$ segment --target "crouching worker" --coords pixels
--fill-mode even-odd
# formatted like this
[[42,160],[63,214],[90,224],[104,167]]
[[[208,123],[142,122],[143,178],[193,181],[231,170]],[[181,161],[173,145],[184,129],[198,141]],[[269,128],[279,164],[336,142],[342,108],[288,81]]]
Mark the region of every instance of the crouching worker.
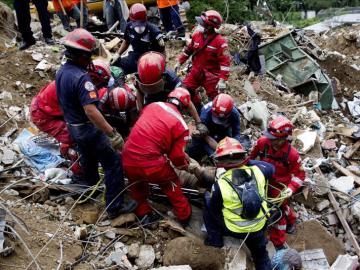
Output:
[[266,162],[250,161],[245,165],[246,152],[242,146],[237,140],[227,137],[220,141],[216,149],[215,158],[217,168],[223,168],[225,169],[214,184],[212,188],[211,194],[207,192],[205,196],[205,201],[204,221],[207,231],[207,237],[204,244],[219,247],[223,247],[223,236],[229,236],[240,239],[244,239],[247,246],[250,250],[257,270],[266,270],[271,269],[271,265],[266,248],[267,240],[265,236],[268,209],[266,201],[263,199],[266,194],[266,180],[274,173],[274,167]]
[[185,111],[190,106],[191,100],[189,92],[183,88],[176,88],[170,93],[166,102],[155,102],[148,105],[143,109],[141,114],[131,131],[127,141],[124,146],[123,155],[123,165],[131,187],[131,197],[138,202],[136,213],[144,225],[154,222],[159,219],[159,216],[153,212],[147,200],[149,195],[149,187],[148,183],[154,183],[158,184],[162,191],[166,195],[173,207],[173,211],[175,215],[182,224],[186,225],[191,216],[191,207],[187,199],[182,192],[179,178],[175,172],[174,167],[183,170],[189,170],[189,165],[188,158],[184,151],[185,146],[189,139],[189,130],[182,116],[181,112]]

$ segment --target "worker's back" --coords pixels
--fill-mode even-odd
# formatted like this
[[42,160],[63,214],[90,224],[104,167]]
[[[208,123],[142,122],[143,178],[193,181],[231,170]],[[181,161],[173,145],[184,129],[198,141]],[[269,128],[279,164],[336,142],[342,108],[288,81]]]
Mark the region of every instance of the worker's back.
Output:
[[123,154],[123,164],[126,166],[140,166],[144,167],[158,165],[166,163],[167,158],[164,156],[170,153],[175,142],[180,139],[184,140],[184,136],[188,136],[188,128],[176,106],[169,103],[157,102],[148,105],[143,109],[142,113],[133,128],[124,147]]

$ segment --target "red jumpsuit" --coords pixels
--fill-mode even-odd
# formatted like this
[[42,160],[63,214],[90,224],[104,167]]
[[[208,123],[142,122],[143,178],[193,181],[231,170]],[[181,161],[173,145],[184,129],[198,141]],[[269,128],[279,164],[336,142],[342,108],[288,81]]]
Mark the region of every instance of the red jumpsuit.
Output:
[[[264,137],[259,138],[254,148],[248,158],[253,159],[260,156],[260,160],[273,164],[275,167],[275,172],[269,182],[268,196],[274,198],[278,196],[284,187],[278,183],[283,184],[289,188],[295,193],[302,185],[305,178],[305,173],[301,164],[301,159],[296,149],[287,141],[280,150],[276,151],[271,147],[271,140],[263,136]],[[275,247],[280,247],[286,242],[286,229],[287,225],[294,225],[296,221],[296,215],[293,209],[289,207],[287,199],[281,206],[283,216],[278,223],[271,227],[270,232],[270,239],[273,243]]]
[[176,106],[172,104],[163,102],[156,102],[148,105],[143,109],[139,118],[132,129],[123,149],[123,165],[130,184],[137,183],[131,186],[131,197],[138,202],[138,206],[135,213],[139,216],[143,216],[150,213],[151,209],[147,201],[149,190],[148,183],[157,183],[168,198],[172,205],[174,213],[180,221],[187,220],[191,214],[191,207],[187,199],[183,194],[181,190],[180,181],[174,170],[173,166],[185,170],[188,166],[187,156],[184,151],[184,149],[189,138],[189,132],[188,128]]
[[[39,129],[55,139],[60,142],[60,151],[62,155],[69,158],[70,160],[75,161],[77,158],[77,154],[72,148],[74,145],[74,143],[70,136],[66,123],[63,117],[63,112],[61,111],[56,93],[56,86],[55,81],[53,81],[41,89],[39,93],[34,97],[32,101],[30,110],[31,116],[31,120]],[[72,171],[76,174],[81,174],[81,169],[79,163],[73,164]]]
[[182,53],[179,57],[179,63],[182,64],[192,55],[192,66],[191,70],[182,83],[191,91],[193,102],[196,106],[201,103],[201,99],[199,95],[195,94],[195,90],[201,86],[205,88],[207,96],[213,100],[218,93],[216,86],[220,78],[227,80],[230,72],[230,58],[226,53],[228,46],[227,40],[219,34],[216,33],[210,34],[205,40],[203,32],[198,31],[193,34],[191,42],[185,47]]

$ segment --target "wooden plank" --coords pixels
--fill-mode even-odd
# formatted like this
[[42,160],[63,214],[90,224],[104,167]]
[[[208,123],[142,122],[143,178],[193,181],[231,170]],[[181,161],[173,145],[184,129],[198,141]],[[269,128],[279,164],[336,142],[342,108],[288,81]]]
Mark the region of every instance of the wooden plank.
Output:
[[338,170],[343,174],[347,176],[349,176],[353,177],[355,182],[359,185],[360,185],[360,177],[359,177],[337,163],[338,162],[333,161],[332,163],[334,167]]
[[[341,208],[339,207],[339,203],[336,200],[336,199],[331,190],[329,190],[328,195],[329,199],[332,204],[337,215],[346,233],[346,234],[355,250],[356,254],[360,257],[360,247],[356,239],[356,238],[347,222],[341,211]],[[321,177],[324,177],[319,167],[316,167],[315,170]],[[336,164],[342,168],[340,165],[335,162],[335,164]]]
[[347,159],[351,158],[351,157],[360,147],[360,140],[359,140],[354,144],[353,144],[351,148],[345,153],[344,157]]

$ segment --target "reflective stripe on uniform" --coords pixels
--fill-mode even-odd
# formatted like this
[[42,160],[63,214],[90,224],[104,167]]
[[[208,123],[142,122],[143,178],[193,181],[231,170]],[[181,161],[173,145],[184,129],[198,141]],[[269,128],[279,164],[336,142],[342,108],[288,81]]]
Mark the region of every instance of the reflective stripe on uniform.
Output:
[[250,220],[238,221],[233,221],[231,220],[230,222],[240,227],[245,227],[249,226],[256,225],[262,220],[265,218],[264,215],[263,217]]
[[241,215],[243,211],[243,208],[241,207],[238,208],[229,210],[232,212],[238,215]]
[[287,225],[281,225],[277,224],[273,226],[275,227],[273,228],[275,228],[281,231],[286,231],[286,229]]
[[220,66],[220,69],[223,71],[230,71],[230,67],[226,66]]
[[182,115],[180,115],[174,110],[170,107],[165,104],[166,103],[160,102],[156,102],[156,104],[157,104],[163,109],[168,112],[180,121],[183,126],[186,130],[188,130],[188,126],[187,125],[181,116]]
[[208,45],[206,46],[211,49],[216,50],[218,48]]
[[292,175],[291,181],[296,183],[301,186],[303,185],[303,181],[297,177],[293,176]]

